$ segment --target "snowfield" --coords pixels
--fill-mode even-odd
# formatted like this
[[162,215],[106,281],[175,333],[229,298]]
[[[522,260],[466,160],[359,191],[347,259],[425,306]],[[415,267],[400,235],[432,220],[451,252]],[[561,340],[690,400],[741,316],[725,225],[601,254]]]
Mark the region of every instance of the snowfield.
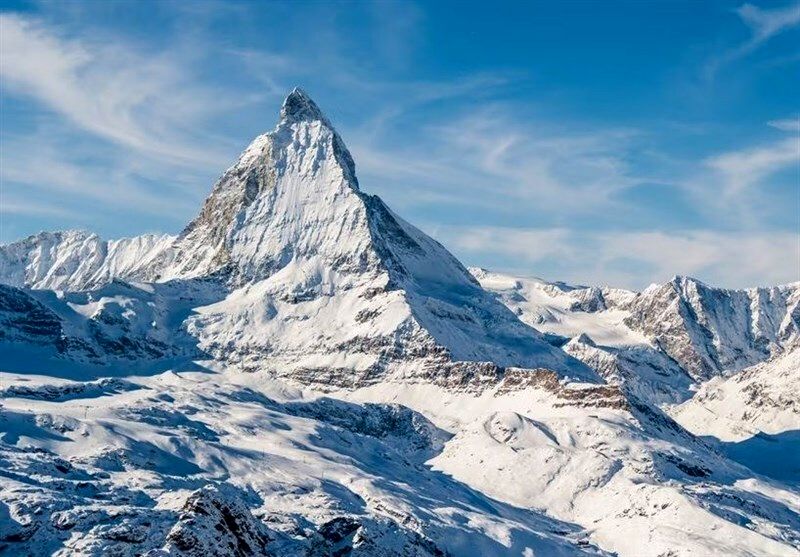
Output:
[[584,287],[466,268],[444,248],[359,187],[353,160],[332,124],[305,93],[297,89],[285,99],[276,129],[255,139],[219,180],[197,216],[178,236],[143,236],[110,242],[79,231],[42,233],[0,248],[0,555],[241,556],[489,556],[618,555],[624,557],[730,556],[800,556],[800,283],[747,290],[721,290],[683,276],[639,292],[603,287]]

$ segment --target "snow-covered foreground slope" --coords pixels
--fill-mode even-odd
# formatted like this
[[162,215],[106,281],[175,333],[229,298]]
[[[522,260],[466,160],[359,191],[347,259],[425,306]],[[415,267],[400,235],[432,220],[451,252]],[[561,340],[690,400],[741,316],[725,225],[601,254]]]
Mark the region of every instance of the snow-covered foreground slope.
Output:
[[576,525],[545,517],[542,513],[499,502],[422,464],[438,453],[451,436],[411,410],[397,405],[352,403],[323,398],[298,398],[299,391],[266,380],[251,386],[236,383],[249,377],[170,372],[154,376],[79,383],[32,376],[3,376],[0,453],[0,550],[15,555],[131,555],[154,551],[151,555],[344,555],[353,546],[353,555],[574,555],[599,553],[587,541],[588,533]]
[[590,528],[593,542],[620,555],[797,555],[800,491],[768,480],[753,479],[752,473],[719,456],[660,413],[632,404],[624,408],[582,407],[534,390],[508,394],[497,400],[466,400],[445,396],[448,406],[462,409],[463,427],[431,464],[491,496],[521,506],[546,509],[552,515]]
[[510,380],[479,396],[432,385],[380,385],[325,395],[297,389],[257,374],[221,374],[208,370],[78,382],[21,374],[3,374],[0,419],[0,520],[4,550],[13,554],[103,555],[120,554],[228,555],[224,547],[244,547],[243,555],[574,555],[599,553],[599,548],[622,555],[795,555],[800,538],[800,492],[764,479],[720,456],[659,413],[629,404],[612,389],[590,385],[566,387],[547,374],[527,387]]

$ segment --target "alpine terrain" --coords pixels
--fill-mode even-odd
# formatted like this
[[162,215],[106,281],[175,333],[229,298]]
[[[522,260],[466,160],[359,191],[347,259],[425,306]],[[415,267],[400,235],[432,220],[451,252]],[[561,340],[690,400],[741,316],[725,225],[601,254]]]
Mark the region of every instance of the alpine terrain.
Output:
[[360,190],[354,160],[331,123],[304,91],[295,88],[284,101],[276,129],[256,138],[214,185],[201,210],[180,234],[106,240],[84,231],[44,232],[0,248],[0,555],[241,556],[525,556],[578,555],[661,556],[800,556],[800,284],[726,291],[683,276],[640,292],[554,283],[465,268],[446,248],[392,212],[380,198]]

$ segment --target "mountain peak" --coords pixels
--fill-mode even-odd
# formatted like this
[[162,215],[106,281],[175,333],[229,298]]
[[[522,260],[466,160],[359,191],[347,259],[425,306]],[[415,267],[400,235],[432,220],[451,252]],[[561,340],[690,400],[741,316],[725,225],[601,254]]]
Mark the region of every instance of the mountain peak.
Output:
[[281,122],[320,121],[327,123],[328,122],[321,110],[303,89],[295,87],[285,99],[281,108],[280,117]]
[[576,337],[572,339],[573,342],[579,344],[587,345],[591,347],[597,347],[596,343],[587,333],[582,333]]

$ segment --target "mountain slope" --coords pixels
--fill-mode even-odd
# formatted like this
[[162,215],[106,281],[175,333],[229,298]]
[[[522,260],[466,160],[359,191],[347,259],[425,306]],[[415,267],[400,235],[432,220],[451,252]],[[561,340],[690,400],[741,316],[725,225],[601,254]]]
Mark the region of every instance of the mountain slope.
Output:
[[676,360],[697,380],[705,380],[717,375],[739,370],[780,353],[784,345],[790,344],[797,338],[800,327],[800,283],[770,288],[756,288],[745,290],[731,290],[711,287],[697,280],[685,277],[676,277],[667,284],[650,286],[624,307],[632,313],[625,323],[654,340],[662,350]]
[[712,435],[724,440],[743,440],[760,432],[775,434],[800,429],[800,349],[796,348],[771,360],[757,364],[728,378],[717,378],[706,383],[692,399],[674,409],[672,415],[689,430],[702,435]]
[[768,361],[754,365],[728,378],[716,378],[706,382],[692,399],[670,410],[670,414],[683,426],[696,435],[705,437],[717,446],[720,452],[762,474],[793,483],[800,481],[800,347],[789,351]]
[[101,286],[115,278],[132,279],[143,278],[147,275],[161,252],[171,248],[175,237],[167,235],[145,235],[117,240],[106,241],[91,233],[80,231],[43,232],[11,244],[0,246],[0,283],[18,287],[41,289],[84,290]]
[[[605,385],[561,385],[553,373],[511,375],[480,395],[423,383],[383,383],[360,389],[335,391],[331,399],[253,374],[194,372],[178,367],[162,374],[80,382],[17,374],[2,374],[0,428],[0,550],[64,555],[141,554],[158,547],[179,555],[225,555],[225,543],[263,548],[275,555],[368,555],[576,555],[601,553],[597,546],[625,557],[653,557],[665,555],[796,556],[800,533],[800,493],[794,488],[757,477],[692,436],[661,413],[627,401]],[[225,515],[224,528],[213,527]]]
[[[499,365],[544,366],[578,374],[582,371],[542,340],[481,289],[465,269],[439,244],[394,215],[379,198],[362,193],[355,178],[354,165],[341,140],[313,102],[297,90],[285,100],[277,130],[257,139],[217,184],[200,215],[178,239],[179,253],[203,254],[197,259],[187,260],[177,257],[170,273],[225,272],[237,288],[229,298],[213,306],[199,309],[200,316],[191,323],[206,350],[221,357],[226,350],[242,365],[263,368],[266,353],[275,369],[294,368],[304,378],[348,384],[373,380],[391,367],[400,366],[412,374],[430,375],[453,359],[460,361],[493,362]],[[275,339],[265,353],[254,349],[259,337]],[[226,228],[222,219],[207,220],[207,215],[232,215]],[[205,253],[197,244],[210,247]]]
[[744,368],[780,355],[797,341],[800,321],[800,282],[776,287],[733,290],[710,287],[692,278],[676,277],[663,285],[653,285],[639,293],[619,289],[577,286],[509,276],[473,268],[473,273],[487,290],[491,291],[524,321],[544,332],[559,337],[567,352],[591,366],[608,380],[627,384],[639,396],[660,404],[684,401],[693,395],[692,386],[716,376],[727,376]]
[[19,555],[167,555],[223,557],[233,554],[245,556],[278,555],[357,555],[377,557],[469,555],[472,551],[486,554],[600,555],[581,527],[497,501],[421,464],[439,451],[450,436],[417,413],[396,404],[355,404],[337,400],[298,398],[298,391],[268,380],[251,387],[241,381],[254,376],[177,371],[92,384],[39,377],[2,374],[0,418],[0,553]]

